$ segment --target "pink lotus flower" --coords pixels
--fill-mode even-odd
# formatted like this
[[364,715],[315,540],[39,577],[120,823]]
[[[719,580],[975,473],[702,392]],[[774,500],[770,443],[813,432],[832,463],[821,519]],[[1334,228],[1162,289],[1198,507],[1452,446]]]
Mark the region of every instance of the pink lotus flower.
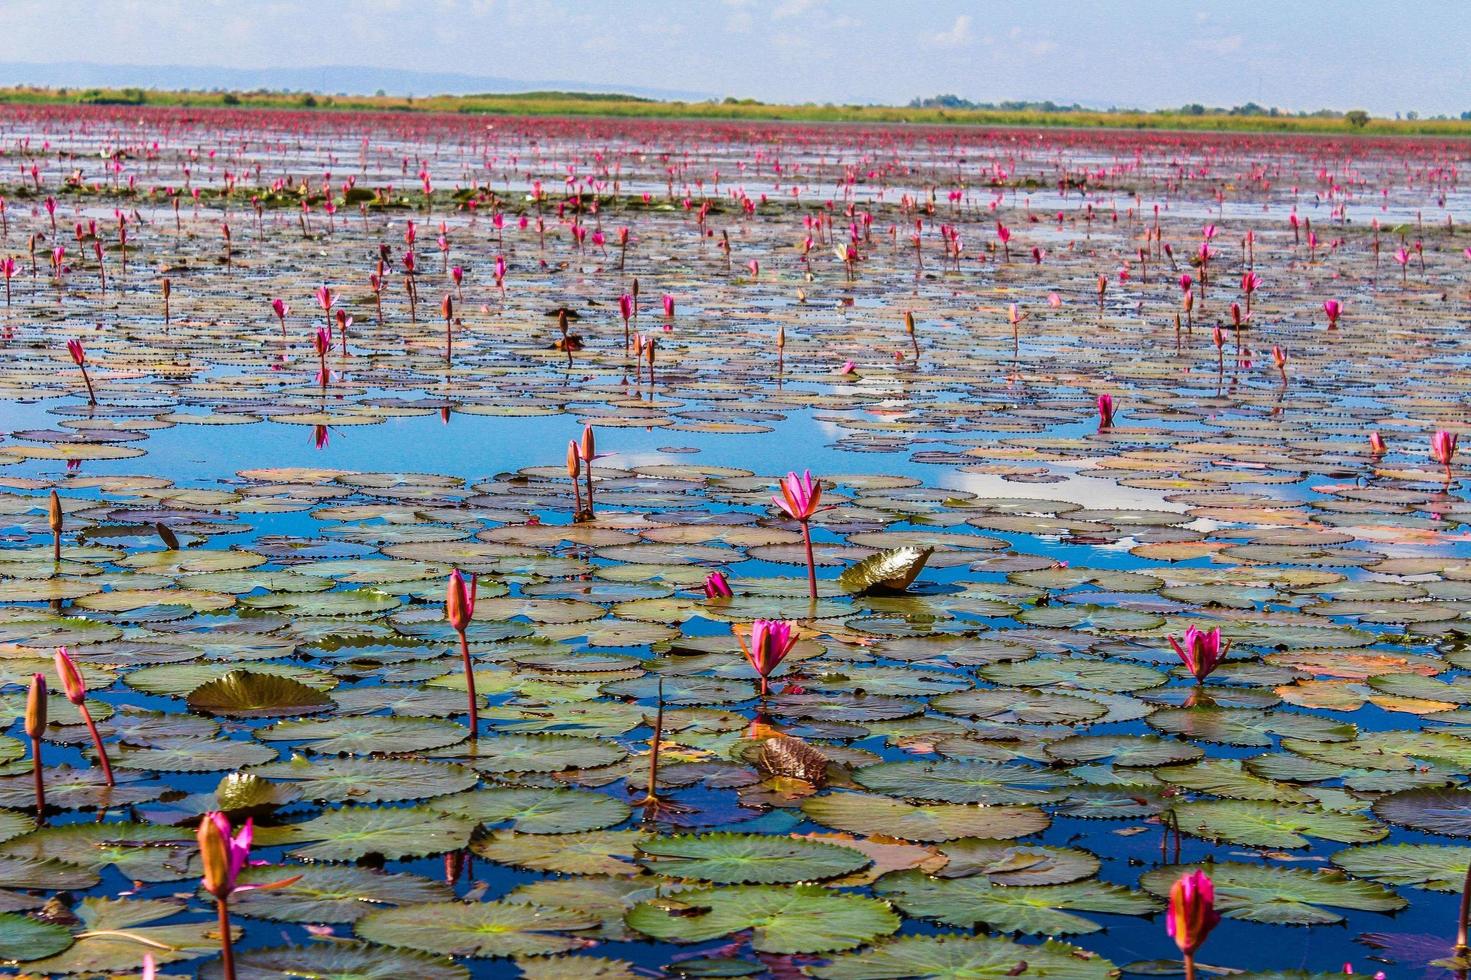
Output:
[[1368,439],[1371,453],[1377,456],[1384,455],[1387,451],[1387,445],[1380,432],[1374,431],[1369,434]]
[[809,576],[809,593],[811,600],[816,601],[817,595],[815,565],[810,532],[810,519],[820,510],[821,484],[811,476],[810,471],[805,471],[801,477],[791,471],[780,483],[781,495],[772,498],[779,509],[801,524]]
[[1186,958],[1186,974],[1193,980],[1194,969],[1193,956],[1203,945],[1209,934],[1221,920],[1220,914],[1215,910],[1213,881],[1204,872],[1197,870],[1180,878],[1171,889],[1166,921],[1167,931]]
[[1249,295],[1255,292],[1263,283],[1262,278],[1254,272],[1249,271],[1243,274],[1241,281],[1241,287],[1243,292]]
[[625,293],[619,297],[619,308],[622,319],[626,322],[634,315],[634,300],[631,294]]
[[115,782],[106,750],[86,703],[87,688],[84,678],[65,647],[58,647],[55,653],[55,667],[66,697],[69,702],[76,706],[88,730],[99,757],[99,761],[107,786],[114,786]]
[[84,367],[86,363],[85,351],[79,339],[73,339],[66,342],[66,347],[75,365],[79,367]]
[[1329,329],[1336,329],[1338,325],[1338,321],[1343,311],[1343,307],[1339,300],[1333,299],[1323,301],[1323,309],[1329,320]]
[[1190,292],[1194,281],[1190,274],[1186,273],[1179,276],[1179,285],[1182,292]]
[[1198,682],[1203,681],[1224,659],[1230,650],[1230,641],[1223,643],[1219,627],[1208,632],[1200,630],[1192,625],[1186,631],[1182,642],[1169,635],[1168,640],[1179,658]]
[[325,312],[330,311],[337,301],[337,297],[329,287],[323,285],[314,290],[314,295],[321,309]]
[[675,313],[675,297],[671,294],[665,293],[662,298],[664,314],[667,317],[673,317]]
[[793,624],[785,621],[756,620],[751,626],[749,642],[742,637],[739,631],[732,629],[745,656],[760,677],[760,692],[763,697],[769,692],[769,678],[795,645],[798,638]]
[[232,931],[229,919],[228,903],[233,894],[246,891],[276,889],[291,885],[301,878],[300,874],[273,882],[260,884],[239,884],[239,875],[246,867],[262,865],[266,862],[251,861],[249,857],[253,835],[253,821],[248,819],[239,832],[233,836],[229,818],[222,812],[214,811],[204,815],[196,832],[202,868],[201,888],[216,898],[224,976],[229,980],[235,976],[232,946]]
[[718,570],[707,575],[704,584],[705,597],[710,600],[721,599],[728,599],[732,597],[733,593],[724,574]]
[[1100,394],[1097,398],[1097,406],[1099,418],[1099,430],[1110,428],[1114,425],[1114,398],[1109,394]]
[[839,368],[837,372],[841,375],[848,375],[856,373],[856,364],[851,360],[846,360]]
[[467,585],[459,569],[454,569],[449,577],[446,590],[445,609],[446,620],[458,636],[462,659],[462,666],[467,685],[470,738],[475,739],[478,734],[478,699],[466,632],[473,619],[479,576],[473,575]]
[[1457,448],[1458,435],[1444,430],[1439,430],[1431,437],[1431,456],[1448,469],[1451,465]]

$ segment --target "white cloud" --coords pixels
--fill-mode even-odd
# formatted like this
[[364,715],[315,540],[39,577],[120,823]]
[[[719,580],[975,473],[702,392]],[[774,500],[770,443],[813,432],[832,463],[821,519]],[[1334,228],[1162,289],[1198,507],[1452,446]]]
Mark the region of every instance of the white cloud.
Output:
[[1222,56],[1236,53],[1244,47],[1245,39],[1241,34],[1233,34],[1217,38],[1196,40],[1195,44],[1196,48],[1209,53]]
[[787,19],[800,16],[820,6],[824,0],[782,0],[773,11],[773,19]]
[[931,46],[953,48],[968,45],[972,40],[972,18],[968,15],[962,14],[957,16],[954,23],[948,30],[928,35],[928,41]]

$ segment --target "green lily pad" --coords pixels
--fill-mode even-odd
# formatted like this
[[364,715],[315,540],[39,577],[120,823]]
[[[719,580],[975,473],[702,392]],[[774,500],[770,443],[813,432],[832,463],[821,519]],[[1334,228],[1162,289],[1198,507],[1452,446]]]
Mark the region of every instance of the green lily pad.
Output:
[[703,942],[750,929],[752,948],[759,952],[783,954],[827,952],[854,948],[898,930],[900,919],[884,902],[863,896],[833,891],[814,885],[779,886],[747,885],[688,890],[638,904],[626,916],[627,925],[650,938],[682,943]]
[[[292,870],[302,877],[286,889],[242,891],[231,899],[231,912],[281,922],[320,923],[353,922],[377,908],[449,901],[454,898],[452,889],[444,884],[418,875],[402,873],[390,874],[350,865],[306,865]],[[240,879],[244,883],[268,883],[281,879],[282,867],[245,868]]]
[[1072,911],[1141,915],[1159,911],[1161,904],[1148,895],[1117,885],[1096,881],[1040,886],[998,886],[984,876],[944,879],[930,877],[922,871],[912,870],[886,874],[875,884],[875,893],[897,904],[906,914],[934,919],[949,925],[969,927],[985,924],[995,931],[1053,935],[1091,933],[1103,926]]
[[807,972],[822,980],[888,980],[899,977],[923,977],[935,980],[1001,980],[1008,977],[1028,977],[1040,980],[1109,980],[1119,974],[1113,963],[1073,946],[1052,939],[1041,945],[1023,945],[1001,937],[942,935],[905,936],[860,952],[835,955],[828,964],[811,967]]
[[301,748],[321,753],[372,754],[404,753],[439,748],[466,740],[468,729],[452,723],[422,718],[398,718],[371,716],[282,722],[258,731],[255,735],[262,740],[301,742]]
[[1331,924],[1343,921],[1343,917],[1330,909],[1378,912],[1391,912],[1405,907],[1409,903],[1377,883],[1348,878],[1339,872],[1229,862],[1194,866],[1166,866],[1144,873],[1140,887],[1163,899],[1181,876],[1200,870],[1211,876],[1216,892],[1215,907],[1224,917],[1272,924],[1303,925]]
[[1385,796],[1374,802],[1373,808],[1376,815],[1398,825],[1428,832],[1458,837],[1471,837],[1471,791],[1455,788],[1410,790]]
[[1100,867],[1100,860],[1089,852],[1075,848],[1020,844],[1008,841],[966,838],[945,843],[940,849],[949,859],[948,863],[935,873],[937,877],[956,878],[982,875],[994,884],[1007,886],[1063,884],[1091,877]]
[[825,825],[859,834],[880,834],[915,841],[946,841],[964,837],[1013,838],[1039,832],[1047,827],[1049,820],[1042,811],[1026,806],[979,806],[952,804],[913,805],[878,795],[856,793],[835,793],[803,800],[802,810],[811,819]]
[[489,860],[528,869],[583,875],[636,875],[642,870],[632,861],[637,846],[647,835],[637,831],[604,831],[555,835],[518,834],[505,831],[492,831],[489,835],[474,842],[472,849],[476,854]]
[[[386,948],[382,946],[335,941],[303,947],[266,947],[235,951],[236,980],[299,980],[304,977],[338,980],[398,980],[409,977],[419,980],[469,980],[470,974],[465,967],[451,960],[411,950]],[[224,980],[222,961],[215,960],[204,964],[199,973],[201,980]]]
[[474,823],[435,812],[424,807],[392,808],[354,806],[330,811],[302,823],[257,829],[256,840],[262,846],[308,844],[291,851],[293,856],[306,861],[351,861],[371,855],[379,855],[388,860],[400,860],[438,854],[464,847],[475,827]]
[[670,877],[701,880],[724,884],[770,884],[801,881],[813,881],[850,874],[868,865],[870,860],[859,851],[833,844],[794,838],[734,833],[714,833],[696,836],[656,837],[639,842],[640,862],[652,872]]
[[62,926],[10,912],[0,912],[0,960],[11,961],[26,961],[39,959],[57,954],[71,945],[73,941],[71,933]]
[[578,937],[559,934],[591,929],[599,922],[585,913],[505,902],[464,902],[448,901],[405,906],[371,912],[356,922],[355,931],[360,938],[394,947],[413,949],[435,954],[482,958],[495,957],[544,955],[578,949],[583,943]]
[[297,784],[302,798],[322,802],[378,803],[422,799],[457,793],[478,783],[478,774],[466,767],[419,760],[344,758],[317,760],[296,757],[288,761],[258,766],[251,770],[255,775],[269,779],[289,780]]
[[629,805],[609,795],[581,790],[558,788],[525,788],[493,787],[441,798],[428,804],[432,809],[458,817],[475,821],[484,826],[492,826],[509,822],[511,829],[526,834],[566,834],[600,829],[623,822],[630,814]]
[[1258,847],[1279,848],[1309,847],[1308,836],[1348,843],[1360,843],[1380,840],[1388,834],[1388,829],[1362,815],[1244,800],[1216,800],[1178,804],[1173,808],[1182,831],[1204,838]]
[[853,774],[854,779],[865,788],[891,796],[909,799],[953,803],[990,804],[1012,804],[1050,802],[1061,798],[1066,792],[1061,788],[1072,784],[1073,780],[1064,774],[1041,768],[976,760],[964,761],[947,760],[938,762],[909,761],[882,763],[857,769]]

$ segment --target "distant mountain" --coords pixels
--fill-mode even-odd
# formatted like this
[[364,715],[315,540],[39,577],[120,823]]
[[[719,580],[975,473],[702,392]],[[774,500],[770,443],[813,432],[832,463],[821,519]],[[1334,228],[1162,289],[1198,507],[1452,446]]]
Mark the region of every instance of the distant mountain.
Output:
[[38,63],[0,62],[0,85],[30,85],[77,88],[102,87],[136,87],[168,90],[199,89],[308,91],[322,94],[370,95],[379,91],[396,96],[456,95],[548,90],[586,92],[615,92],[659,100],[700,101],[715,97],[710,93],[562,80],[526,80],[461,73],[352,66],[329,66],[310,68],[256,68],[246,69],[174,65],[142,66],[72,62]]

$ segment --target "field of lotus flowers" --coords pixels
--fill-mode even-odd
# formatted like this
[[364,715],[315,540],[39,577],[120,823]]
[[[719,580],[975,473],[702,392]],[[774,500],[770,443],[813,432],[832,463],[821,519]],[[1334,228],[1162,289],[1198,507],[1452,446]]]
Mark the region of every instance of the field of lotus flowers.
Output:
[[932,977],[1465,977],[1471,872],[1471,483],[1456,441],[1471,423],[1471,141],[1463,140],[88,106],[0,105],[0,824],[0,972],[19,977],[393,978]]

